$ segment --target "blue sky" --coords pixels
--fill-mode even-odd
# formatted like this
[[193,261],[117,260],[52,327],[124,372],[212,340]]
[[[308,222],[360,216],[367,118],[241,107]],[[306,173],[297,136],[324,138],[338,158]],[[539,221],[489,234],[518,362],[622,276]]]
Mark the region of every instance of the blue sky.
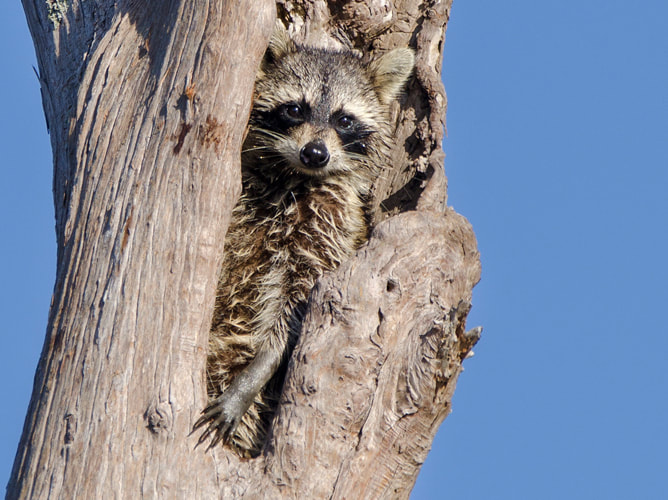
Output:
[[[482,281],[476,288],[469,326],[485,326],[475,357],[466,361],[454,401],[454,411],[440,430],[413,492],[412,499],[660,499],[668,495],[668,330],[666,317],[668,257],[668,3],[663,0],[636,2],[584,0],[580,3],[471,1],[455,0],[446,43],[444,77],[449,98],[446,170],[450,204],[470,220],[477,234],[483,265]],[[10,1],[0,22],[3,109],[0,126],[3,163],[0,193],[2,350],[0,356],[0,483],[6,484],[20,433],[44,336],[55,271],[55,244],[51,187],[51,157],[36,76],[34,51],[19,3]]]

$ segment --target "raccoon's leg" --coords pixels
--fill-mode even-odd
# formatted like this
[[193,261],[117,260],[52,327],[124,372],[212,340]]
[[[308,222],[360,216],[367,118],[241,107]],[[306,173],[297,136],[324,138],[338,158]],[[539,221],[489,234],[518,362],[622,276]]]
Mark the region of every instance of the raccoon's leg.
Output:
[[213,439],[209,446],[213,448],[220,440],[228,441],[229,437],[234,433],[242,418],[258,394],[276,372],[283,358],[283,353],[266,343],[259,350],[252,362],[237,375],[226,390],[206,407],[201,417],[195,424],[195,430],[208,422],[209,426],[200,437],[199,442],[200,444],[213,434]]
[[[199,444],[213,435],[213,439],[209,447],[214,447],[219,441],[228,442],[237,429],[243,416],[259,394],[289,355],[297,337],[304,311],[305,302],[304,298],[295,303],[289,299],[292,290],[283,290],[282,293],[272,292],[264,302],[264,306],[257,318],[256,324],[267,323],[267,318],[274,318],[267,330],[261,329],[255,334],[259,344],[254,358],[232,381],[222,394],[210,403],[205,409],[202,415],[195,424],[195,429],[209,424],[199,440]],[[251,425],[262,425],[259,421]],[[257,443],[260,448],[262,443]]]

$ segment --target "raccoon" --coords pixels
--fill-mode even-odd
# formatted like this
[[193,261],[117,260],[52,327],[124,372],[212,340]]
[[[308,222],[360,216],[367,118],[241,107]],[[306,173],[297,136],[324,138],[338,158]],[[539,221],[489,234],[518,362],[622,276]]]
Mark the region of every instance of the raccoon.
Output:
[[337,51],[296,45],[280,27],[273,37],[258,74],[248,132],[242,151],[242,194],[235,208],[225,242],[223,270],[220,276],[210,336],[207,369],[209,403],[194,429],[205,427],[198,443],[211,439],[210,448],[222,440],[244,457],[254,457],[260,452],[281,391],[287,361],[298,338],[310,290],[319,276],[337,267],[367,239],[369,228],[369,192],[385,161],[391,137],[389,109],[412,71],[415,57],[409,48],[395,49],[366,64],[351,51]]

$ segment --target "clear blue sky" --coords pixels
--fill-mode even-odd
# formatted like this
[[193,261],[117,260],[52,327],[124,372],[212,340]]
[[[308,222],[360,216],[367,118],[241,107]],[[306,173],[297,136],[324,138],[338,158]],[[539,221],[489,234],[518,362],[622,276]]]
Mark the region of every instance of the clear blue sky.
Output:
[[[613,0],[584,0],[580,3],[471,1],[455,0],[446,43],[444,77],[449,97],[446,172],[449,178],[449,203],[473,222],[483,261],[483,281],[476,287],[469,325],[486,328],[474,358],[467,360],[454,401],[454,410],[439,433],[413,493],[413,499],[659,499],[668,497],[668,264],[668,1],[654,0],[632,3]],[[0,352],[0,483],[6,484],[28,404],[34,372],[43,341],[55,267],[50,147],[41,107],[34,52],[19,3],[9,1],[0,22],[3,109],[0,126],[3,162],[0,201],[1,264],[0,307],[3,348]]]

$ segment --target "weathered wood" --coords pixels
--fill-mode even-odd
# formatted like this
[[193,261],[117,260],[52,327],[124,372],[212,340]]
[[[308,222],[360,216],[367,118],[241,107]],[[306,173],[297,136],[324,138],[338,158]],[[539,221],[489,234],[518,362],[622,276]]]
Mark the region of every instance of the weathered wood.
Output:
[[24,5],[38,52],[45,111],[52,135],[58,254],[57,280],[44,348],[36,377],[34,391],[8,491],[9,498],[68,498],[145,497],[213,498],[217,494],[216,471],[211,455],[194,448],[195,437],[188,438],[192,424],[205,402],[204,355],[224,235],[232,207],[239,192],[239,153],[257,66],[273,28],[274,2],[110,2],[68,2],[61,19],[46,11],[43,1],[26,1]]
[[480,269],[473,232],[466,221],[451,210],[445,214],[415,211],[389,218],[376,227],[369,243],[359,251],[357,257],[320,281],[313,291],[312,302],[304,326],[307,333],[293,355],[268,457],[268,468],[278,481],[289,486],[295,498],[399,498],[408,496],[439,424],[449,412],[450,402],[463,359],[472,347],[464,332],[464,321],[469,308],[472,287],[478,281]]
[[8,492],[8,498],[102,498],[112,494],[120,498],[398,498],[407,497],[440,423],[446,417],[461,364],[480,332],[465,333],[465,319],[480,270],[473,232],[465,220],[446,207],[446,179],[443,173],[441,144],[446,98],[440,79],[441,50],[451,2],[278,0],[279,13],[296,39],[322,45],[348,44],[366,55],[405,44],[416,48],[417,67],[406,96],[395,110],[397,141],[388,170],[375,185],[378,224],[368,244],[350,261],[319,281],[311,297],[302,337],[290,365],[282,400],[265,453],[254,460],[241,460],[228,449],[196,447],[191,429],[205,403],[205,350],[224,235],[239,188],[238,161],[255,71],[272,29],[274,2],[162,2],[48,2],[23,0],[37,50],[45,110],[53,145],[58,262],[57,279],[45,344]]

